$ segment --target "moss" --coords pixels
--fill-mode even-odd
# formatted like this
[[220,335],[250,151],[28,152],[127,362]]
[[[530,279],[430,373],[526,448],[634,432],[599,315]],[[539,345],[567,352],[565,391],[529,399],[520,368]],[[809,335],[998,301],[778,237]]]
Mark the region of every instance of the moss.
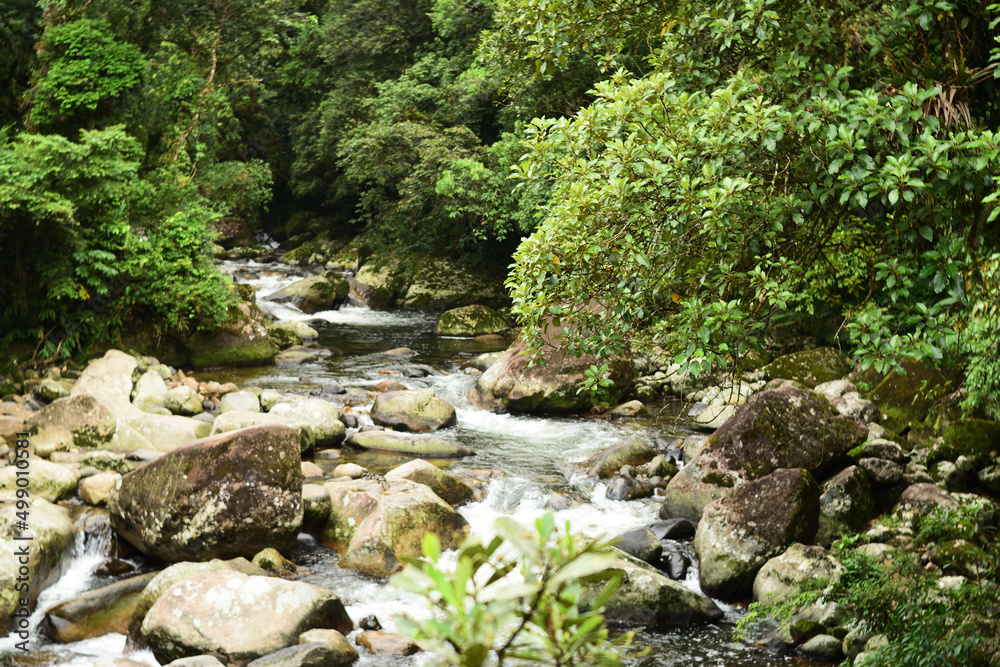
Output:
[[945,445],[950,447],[955,456],[963,455],[968,457],[977,467],[984,467],[997,458],[1000,448],[1000,422],[996,422],[978,419],[968,419],[952,423],[946,430],[944,434]]
[[812,350],[805,350],[780,357],[764,367],[765,373],[772,379],[778,378],[796,381],[810,388],[822,383],[842,378],[851,370],[849,361],[842,353],[832,348],[817,348]]
[[734,486],[734,482],[731,476],[727,474],[722,474],[715,472],[711,472],[702,477],[702,483],[711,484],[723,487],[730,488]]

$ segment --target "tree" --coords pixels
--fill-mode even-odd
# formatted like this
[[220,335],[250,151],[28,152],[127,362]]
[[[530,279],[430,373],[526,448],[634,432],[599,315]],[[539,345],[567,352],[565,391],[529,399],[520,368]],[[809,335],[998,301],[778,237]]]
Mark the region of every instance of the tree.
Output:
[[[567,50],[602,45],[612,56],[631,41],[653,41],[645,75],[620,72],[595,87],[596,102],[569,119],[537,119],[529,130],[530,154],[520,167],[520,178],[554,183],[553,204],[544,223],[518,250],[509,284],[528,337],[537,337],[553,314],[568,322],[562,342],[570,349],[606,356],[632,345],[665,344],[691,372],[736,365],[748,351],[763,348],[768,324],[776,317],[832,302],[838,319],[863,366],[886,372],[905,357],[938,360],[955,353],[976,301],[996,302],[997,284],[986,277],[991,256],[999,249],[995,179],[1000,173],[1000,107],[995,103],[996,5],[901,0],[876,7],[840,2],[805,4],[772,0],[751,0],[735,7],[728,3],[587,3],[565,0],[528,46],[526,57],[556,65]],[[497,10],[511,42],[542,9],[541,1],[502,2]]]

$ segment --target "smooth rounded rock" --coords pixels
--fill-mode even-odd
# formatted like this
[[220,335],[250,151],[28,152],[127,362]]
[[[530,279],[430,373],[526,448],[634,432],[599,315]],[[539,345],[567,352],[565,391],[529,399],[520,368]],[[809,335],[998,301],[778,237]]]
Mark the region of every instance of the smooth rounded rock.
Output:
[[372,419],[375,423],[403,431],[422,432],[431,432],[454,425],[456,421],[456,412],[454,407],[436,396],[431,388],[420,390],[392,391],[381,394],[376,398],[370,413]]
[[223,413],[234,411],[255,412],[260,412],[261,408],[260,401],[257,395],[250,391],[242,390],[224,394],[220,400],[220,412]]

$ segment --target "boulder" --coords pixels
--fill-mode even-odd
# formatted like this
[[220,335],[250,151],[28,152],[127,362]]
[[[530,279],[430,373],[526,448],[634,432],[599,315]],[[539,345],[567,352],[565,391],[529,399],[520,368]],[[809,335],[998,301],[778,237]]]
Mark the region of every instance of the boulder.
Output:
[[802,468],[820,476],[845,459],[848,451],[866,441],[867,432],[862,424],[837,412],[822,395],[792,387],[762,391],[752,396],[737,410],[736,415],[711,436],[697,454],[667,485],[664,501],[665,512],[670,516],[697,518],[708,503],[724,496],[744,482],[760,478],[780,468]]
[[737,408],[730,405],[708,405],[701,403],[692,407],[688,414],[690,421],[699,428],[706,431],[714,431],[720,428],[733,417],[736,413]]
[[118,472],[101,472],[81,480],[79,486],[79,494],[84,503],[95,506],[102,505],[106,505],[112,492],[121,476]]
[[475,498],[475,490],[463,480],[440,468],[421,459],[415,459],[393,469],[384,476],[388,482],[407,480],[428,486],[437,495],[450,505],[455,506],[471,501]]
[[698,526],[694,543],[700,561],[699,580],[703,591],[710,596],[730,600],[745,598],[751,594],[755,575],[769,559],[781,553],[785,545],[793,541],[810,543],[816,533],[819,510],[819,489],[809,472],[803,469],[781,469],[742,485],[728,495],[709,504]]
[[173,585],[163,593],[145,616],[141,628],[143,638],[160,662],[168,662],[173,659],[206,654],[215,656],[228,665],[243,666],[256,659],[295,644],[302,633],[313,628],[332,628],[346,635],[354,628],[339,598],[330,591],[313,585],[271,577],[249,576],[231,570],[196,574]]
[[215,235],[215,242],[227,250],[237,247],[247,247],[255,245],[255,238],[244,218],[232,216],[224,216],[211,223],[210,232]]
[[271,340],[267,328],[268,320],[254,301],[238,301],[229,308],[227,320],[218,330],[209,332],[200,331],[189,337],[186,342],[190,363],[197,368],[212,367],[229,367],[270,365],[279,350]]
[[886,459],[878,458],[861,458],[858,462],[858,466],[862,468],[867,474],[872,484],[879,486],[890,486],[896,484],[902,480],[904,472],[903,467],[897,463]]
[[299,638],[300,644],[320,643],[325,645],[332,655],[322,667],[343,667],[357,661],[359,657],[358,652],[340,632],[330,629],[314,629],[301,634]]
[[[36,497],[29,499],[30,529],[26,530],[19,526],[18,512],[24,513],[24,508],[18,508],[17,501],[22,500],[15,491],[0,491],[0,630],[12,629],[13,615],[22,605],[22,600],[26,600],[29,607],[33,605],[39,593],[58,579],[66,552],[72,541],[73,525],[69,511],[42,498]],[[27,564],[20,562],[25,546],[28,559]]]
[[444,336],[450,336],[473,337],[484,334],[501,333],[510,329],[510,322],[506,315],[489,307],[478,305],[471,305],[450,310],[443,313],[440,318],[437,327],[437,334]]
[[607,419],[621,419],[648,416],[649,413],[644,404],[638,400],[632,400],[614,407],[603,416]]
[[605,496],[610,500],[623,501],[634,500],[651,497],[654,493],[653,488],[649,481],[638,479],[630,475],[623,475],[613,478],[607,485]]
[[358,645],[364,648],[373,655],[389,657],[399,657],[412,655],[420,651],[419,646],[407,637],[398,634],[379,631],[366,631],[358,634],[356,638]]
[[303,526],[309,528],[323,527],[326,523],[331,509],[331,501],[329,493],[321,484],[303,484]]
[[347,299],[350,289],[347,279],[340,273],[336,271],[328,271],[322,275],[306,278],[293,283],[268,296],[268,300],[279,303],[290,303],[306,313],[311,313],[335,309]]
[[647,528],[642,528],[629,531],[617,537],[616,542],[617,548],[631,556],[647,563],[653,564],[658,563],[663,552],[663,546],[653,531]]
[[232,411],[220,415],[210,426],[212,436],[258,426],[285,426],[298,432],[300,453],[306,452],[313,448],[315,441],[314,431],[309,423],[293,418],[277,414],[253,412]]
[[312,642],[288,647],[254,660],[248,664],[248,667],[332,667],[334,657],[327,645],[319,642]]
[[146,585],[138,598],[128,630],[128,639],[131,645],[138,645],[141,641],[141,624],[148,612],[165,591],[175,584],[191,576],[205,572],[234,571],[249,575],[266,576],[266,572],[253,564],[245,558],[241,557],[226,561],[217,559],[201,562],[183,562],[172,565],[157,573]]
[[341,444],[346,436],[346,427],[340,419],[340,412],[336,406],[320,398],[307,398],[296,401],[280,401],[272,407],[269,414],[285,417],[307,424],[312,432],[316,447],[335,447]]
[[[612,547],[617,559],[611,563],[611,570],[620,570],[623,574],[622,585],[606,604],[604,616],[610,623],[634,624],[646,626],[673,625],[713,622],[722,619],[723,613],[711,599],[666,576],[658,570],[648,564]],[[585,584],[583,604],[593,601],[603,588],[603,582]]]
[[345,441],[347,445],[368,450],[374,450],[391,452],[428,459],[461,457],[473,455],[473,451],[465,447],[459,446],[440,438],[427,435],[402,434],[389,431],[382,431],[374,430],[355,433]]
[[1000,422],[977,419],[965,419],[951,423],[944,433],[945,444],[949,447],[955,457],[964,456],[971,460],[977,468],[985,467],[996,461],[1000,455]]
[[809,546],[798,543],[794,543],[782,554],[767,561],[756,575],[753,585],[753,595],[754,601],[776,600],[780,598],[798,594],[807,583],[822,579],[832,584],[838,581],[845,568],[825,548],[818,546]]
[[468,522],[426,486],[405,480],[386,481],[385,486],[374,480],[354,480],[341,478],[324,484],[331,495],[331,512],[322,534],[322,541],[342,555],[339,566],[359,570],[378,576],[387,576],[403,568],[401,560],[404,556],[420,557],[423,535],[430,531],[439,537],[443,549],[456,549],[468,533]]
[[615,475],[624,465],[637,466],[650,462],[656,455],[656,451],[643,441],[636,439],[614,445],[589,456],[583,464],[587,469],[589,476],[595,476],[601,479],[607,479]]
[[[925,419],[934,402],[933,396],[939,396],[947,391],[953,391],[956,374],[953,369],[934,369],[919,361],[906,360],[901,363],[905,373],[901,375],[894,370],[889,373],[883,378],[873,378],[877,381],[870,383],[875,387],[867,397],[876,404],[882,415],[881,424],[893,432],[900,434]],[[913,391],[919,387],[921,391]]]
[[238,556],[251,557],[265,547],[288,548],[294,543],[302,522],[300,440],[298,432],[280,425],[264,425],[210,437],[174,451],[123,477],[108,504],[113,526],[118,533],[142,552],[168,562]]
[[19,466],[10,465],[0,468],[0,491],[5,490],[15,491],[18,487],[19,472],[28,474],[23,476],[28,482],[27,490],[34,497],[39,497],[54,503],[72,494],[76,491],[80,476],[79,472],[72,471],[67,467],[36,457],[21,460],[28,464],[24,469]]
[[171,412],[178,415],[191,416],[203,412],[202,405],[203,401],[200,395],[193,389],[185,385],[181,385],[176,387],[169,389],[166,396],[165,407]]
[[408,309],[439,311],[475,304],[482,304],[489,307],[500,308],[509,305],[509,298],[503,284],[505,276],[501,273],[491,275],[480,272],[473,272],[442,257],[423,261],[413,273],[405,290],[400,290],[398,305]]
[[863,527],[876,513],[876,506],[867,474],[861,467],[851,465],[823,484],[822,493],[820,497],[820,511],[816,541],[820,545],[827,546],[840,537],[860,531]]
[[841,640],[834,636],[827,634],[820,634],[811,638],[802,644],[800,648],[803,654],[810,658],[835,663],[839,662],[843,658],[842,645]]
[[281,321],[268,324],[268,332],[273,342],[281,349],[303,344],[306,341],[315,340],[318,336],[318,332],[314,329],[303,322],[294,320],[292,321]]
[[332,475],[334,478],[341,477],[346,477],[356,479],[361,477],[369,471],[365,468],[355,463],[338,464],[333,470]]
[[375,423],[403,431],[430,432],[451,426],[456,423],[456,412],[454,407],[436,396],[431,388],[418,390],[396,391],[385,392],[377,396],[371,409],[371,418]]
[[223,413],[234,411],[253,412],[261,412],[261,408],[259,398],[254,392],[244,390],[227,393],[220,398],[220,412]]
[[894,510],[894,514],[912,514],[918,516],[926,516],[936,509],[951,510],[959,508],[959,503],[946,491],[931,483],[919,483],[911,485],[904,490]]
[[878,408],[873,402],[856,396],[844,396],[831,399],[831,403],[840,413],[866,423],[879,421],[880,415]]
[[43,619],[44,627],[55,642],[69,643],[113,633],[126,633],[142,592],[148,584],[158,573],[153,572],[133,577],[102,587],[61,603],[47,610]]
[[133,405],[145,412],[155,412],[166,408],[168,389],[162,376],[156,370],[149,370],[142,374],[136,383],[132,400]]
[[833,348],[826,347],[809,350],[804,350],[779,357],[763,368],[766,377],[791,380],[811,388],[824,383],[839,379],[848,374],[851,369],[850,361],[840,351]]
[[[510,412],[535,413],[584,412],[594,406],[594,397],[587,392],[577,392],[585,378],[584,372],[593,365],[603,363],[590,356],[574,357],[566,353],[563,347],[551,343],[559,334],[560,328],[548,326],[541,342],[545,365],[536,364],[530,367],[526,343],[521,341],[511,347],[479,377],[470,397],[473,403],[487,409],[505,406]],[[611,404],[617,403],[629,385],[632,373],[631,360],[625,357],[615,357],[606,361],[609,369],[608,376],[613,384],[608,388]]]

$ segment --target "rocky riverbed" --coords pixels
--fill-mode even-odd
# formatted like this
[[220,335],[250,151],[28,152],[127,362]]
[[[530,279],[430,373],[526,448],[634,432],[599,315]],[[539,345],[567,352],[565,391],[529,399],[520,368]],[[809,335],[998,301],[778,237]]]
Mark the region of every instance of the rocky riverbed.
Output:
[[[627,581],[607,610],[609,621],[652,629],[641,637],[655,650],[641,665],[687,664],[695,658],[750,665],[781,661],[775,652],[733,646],[727,636],[743,602],[795,591],[807,579],[836,576],[839,565],[828,547],[842,535],[863,534],[858,547],[883,554],[908,547],[914,516],[995,497],[1000,489],[1000,432],[995,423],[961,417],[951,396],[936,401],[906,400],[898,378],[856,373],[838,351],[818,348],[780,357],[743,376],[696,384],[654,351],[647,357],[615,360],[621,405],[599,415],[551,416],[589,408],[575,392],[582,370],[575,360],[555,359],[544,369],[522,367],[517,347],[506,351],[509,321],[484,307],[455,309],[443,317],[375,312],[346,301],[367,291],[335,272],[298,277],[275,265],[232,263],[228,269],[258,290],[253,316],[270,340],[275,366],[187,372],[149,357],[111,350],[82,369],[57,369],[9,385],[0,410],[3,437],[0,622],[13,628],[23,601],[13,593],[20,565],[9,557],[20,537],[33,537],[28,567],[31,663],[18,649],[14,632],[1,649],[13,664],[228,664],[232,665],[379,664],[421,662],[414,644],[393,633],[392,614],[414,611],[419,601],[387,586],[385,578],[418,552],[424,531],[434,532],[447,550],[470,534],[488,537],[493,516],[507,513],[527,522],[548,508],[588,535],[621,535],[619,567]],[[819,661],[863,654],[866,643],[848,614],[804,609],[814,632],[768,640],[771,647]],[[18,471],[29,471],[30,531],[18,526]],[[997,523],[991,500],[980,504],[985,525]],[[977,586],[953,564],[937,571]]]

